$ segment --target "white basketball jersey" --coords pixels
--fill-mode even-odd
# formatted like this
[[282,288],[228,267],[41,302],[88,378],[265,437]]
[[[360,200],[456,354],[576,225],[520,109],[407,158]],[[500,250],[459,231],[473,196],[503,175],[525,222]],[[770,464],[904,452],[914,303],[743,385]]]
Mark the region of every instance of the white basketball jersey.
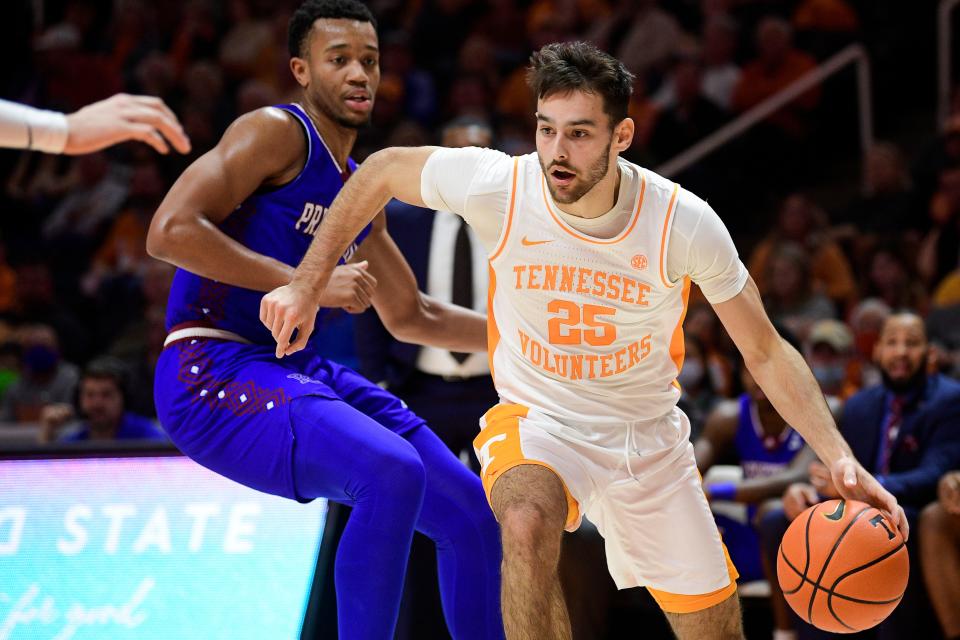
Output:
[[489,355],[495,384],[504,401],[521,404],[572,423],[624,423],[657,418],[670,412],[681,395],[676,380],[684,355],[682,326],[690,284],[689,277],[677,283],[668,282],[665,251],[679,188],[676,184],[630,163],[619,163],[623,171],[636,171],[633,215],[621,234],[609,239],[590,238],[567,225],[555,210],[536,154],[515,158],[510,206],[496,247],[490,257],[490,286],[488,299]]

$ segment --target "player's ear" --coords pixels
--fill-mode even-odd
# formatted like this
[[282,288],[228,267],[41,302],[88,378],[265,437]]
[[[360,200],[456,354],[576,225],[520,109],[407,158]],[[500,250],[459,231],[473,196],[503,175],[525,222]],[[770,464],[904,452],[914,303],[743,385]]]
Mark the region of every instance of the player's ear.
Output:
[[619,153],[628,149],[632,144],[635,131],[635,124],[632,118],[627,117],[617,124],[614,130],[613,141],[613,146]]
[[309,84],[309,75],[307,62],[303,58],[297,57],[290,58],[290,68],[298,84],[302,87],[306,88]]

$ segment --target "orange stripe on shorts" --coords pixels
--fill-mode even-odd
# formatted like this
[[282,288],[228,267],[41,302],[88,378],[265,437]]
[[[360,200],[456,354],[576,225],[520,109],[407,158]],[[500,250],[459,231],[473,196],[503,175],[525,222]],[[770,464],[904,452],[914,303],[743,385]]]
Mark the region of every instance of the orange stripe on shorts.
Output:
[[522,450],[520,434],[520,419],[526,417],[529,410],[526,406],[512,404],[499,404],[489,410],[483,417],[484,428],[474,440],[473,444],[481,463],[481,479],[489,503],[495,481],[508,470],[520,465],[529,464],[542,466],[550,470],[560,479],[563,486],[568,508],[566,523],[567,528],[574,526],[579,520],[579,504],[573,497],[559,473],[548,463],[525,456]]

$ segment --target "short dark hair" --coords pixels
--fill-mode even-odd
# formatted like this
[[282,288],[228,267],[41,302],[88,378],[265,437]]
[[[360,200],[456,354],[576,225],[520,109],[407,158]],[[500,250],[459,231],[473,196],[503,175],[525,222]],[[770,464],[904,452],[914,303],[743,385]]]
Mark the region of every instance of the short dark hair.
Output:
[[126,396],[126,386],[128,378],[128,368],[123,362],[116,358],[108,356],[103,356],[94,359],[87,365],[82,374],[81,378],[81,382],[89,379],[104,380],[109,380],[113,382],[122,395]]
[[526,81],[538,100],[555,94],[581,91],[598,95],[603,99],[604,109],[610,119],[612,127],[627,117],[634,77],[619,60],[586,42],[549,43],[531,55]]
[[291,57],[302,57],[303,47],[315,21],[319,19],[345,19],[371,23],[376,30],[377,23],[368,6],[357,0],[305,0],[291,16],[288,28],[288,46]]

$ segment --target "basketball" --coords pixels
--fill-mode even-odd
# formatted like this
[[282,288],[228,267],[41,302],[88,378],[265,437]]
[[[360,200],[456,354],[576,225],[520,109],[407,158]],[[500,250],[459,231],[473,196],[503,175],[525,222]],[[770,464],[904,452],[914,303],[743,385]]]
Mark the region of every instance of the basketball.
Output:
[[794,611],[804,620],[825,631],[837,633],[852,633],[873,627],[883,621],[899,603],[908,584],[909,562],[905,543],[899,531],[878,509],[858,501],[830,500],[811,507],[794,520],[783,537],[777,558],[778,579],[786,600]]

